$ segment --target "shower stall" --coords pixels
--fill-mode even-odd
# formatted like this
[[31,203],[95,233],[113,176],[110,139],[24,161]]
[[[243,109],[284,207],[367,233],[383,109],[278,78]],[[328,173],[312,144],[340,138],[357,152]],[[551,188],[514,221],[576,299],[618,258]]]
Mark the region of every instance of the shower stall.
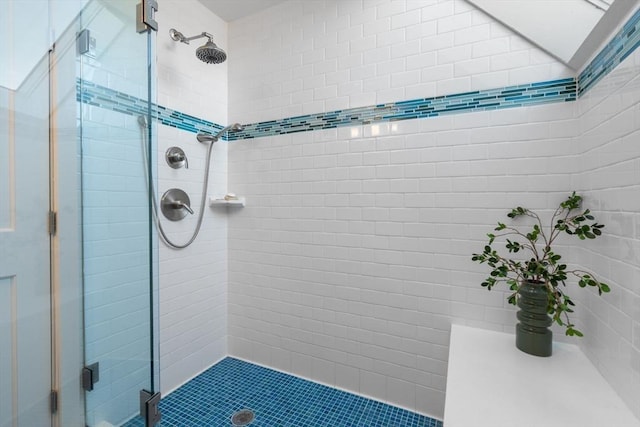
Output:
[[[156,153],[154,60],[155,52],[154,12],[158,5],[152,1],[64,0],[3,1],[0,28],[2,38],[0,80],[0,427],[97,425],[101,427],[120,425],[143,410],[152,425],[156,416],[154,405],[158,399],[157,324],[157,241],[149,190],[155,178],[156,161],[145,160],[142,139],[149,153]],[[147,119],[141,138],[140,115]]]

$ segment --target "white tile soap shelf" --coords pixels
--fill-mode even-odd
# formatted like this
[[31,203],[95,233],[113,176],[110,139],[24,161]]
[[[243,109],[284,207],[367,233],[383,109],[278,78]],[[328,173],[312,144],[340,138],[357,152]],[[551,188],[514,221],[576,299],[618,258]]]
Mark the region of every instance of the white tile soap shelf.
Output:
[[225,196],[215,196],[209,198],[209,205],[212,207],[228,206],[233,207],[245,207],[245,197],[239,197],[233,196],[229,194]]

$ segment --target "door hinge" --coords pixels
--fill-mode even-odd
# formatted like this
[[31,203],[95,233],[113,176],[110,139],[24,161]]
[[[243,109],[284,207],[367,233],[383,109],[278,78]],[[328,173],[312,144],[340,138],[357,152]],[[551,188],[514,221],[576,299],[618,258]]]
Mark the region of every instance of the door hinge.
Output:
[[48,214],[48,231],[51,236],[55,235],[57,231],[57,212],[53,211],[49,211]]
[[89,29],[84,29],[77,33],[76,42],[76,52],[78,56],[85,55],[91,58],[96,58],[96,47],[97,45],[96,38],[92,36]]
[[82,369],[82,388],[88,391],[93,390],[93,386],[100,380],[100,363],[97,362],[83,368]]
[[136,30],[139,34],[149,30],[158,31],[158,24],[156,20],[154,15],[158,10],[158,2],[155,0],[143,0],[138,4],[136,6]]
[[154,427],[161,421],[161,413],[159,409],[159,405],[161,398],[160,392],[154,393],[144,389],[140,391],[140,415],[143,419],[145,423],[145,427]]
[[57,413],[58,409],[58,393],[56,390],[52,390],[50,394],[50,409],[52,414],[53,414]]
[[95,383],[99,382],[99,362],[97,362],[83,368],[82,371],[82,386],[85,391],[93,391]]

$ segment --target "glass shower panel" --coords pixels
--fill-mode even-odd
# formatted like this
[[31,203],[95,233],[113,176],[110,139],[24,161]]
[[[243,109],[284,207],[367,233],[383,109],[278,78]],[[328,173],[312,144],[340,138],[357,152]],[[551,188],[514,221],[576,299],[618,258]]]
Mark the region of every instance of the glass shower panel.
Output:
[[82,13],[82,30],[79,35],[78,82],[82,155],[83,243],[84,280],[85,364],[99,373],[99,379],[86,394],[86,422],[88,426],[103,426],[120,425],[139,413],[140,390],[154,391],[152,299],[153,269],[155,255],[148,193],[147,164],[144,151],[155,152],[152,147],[145,147],[149,130],[142,118],[150,119],[150,62],[153,33],[136,33],[136,0],[93,0]]

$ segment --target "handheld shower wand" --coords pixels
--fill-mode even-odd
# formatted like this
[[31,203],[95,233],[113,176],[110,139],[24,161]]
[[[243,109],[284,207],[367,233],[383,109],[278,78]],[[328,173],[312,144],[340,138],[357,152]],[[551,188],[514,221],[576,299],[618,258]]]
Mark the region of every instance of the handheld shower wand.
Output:
[[196,138],[200,143],[210,142],[214,143],[218,141],[221,136],[228,131],[236,132],[243,130],[243,126],[238,123],[233,124],[228,126],[219,131],[216,135],[207,134],[202,132],[197,134]]

